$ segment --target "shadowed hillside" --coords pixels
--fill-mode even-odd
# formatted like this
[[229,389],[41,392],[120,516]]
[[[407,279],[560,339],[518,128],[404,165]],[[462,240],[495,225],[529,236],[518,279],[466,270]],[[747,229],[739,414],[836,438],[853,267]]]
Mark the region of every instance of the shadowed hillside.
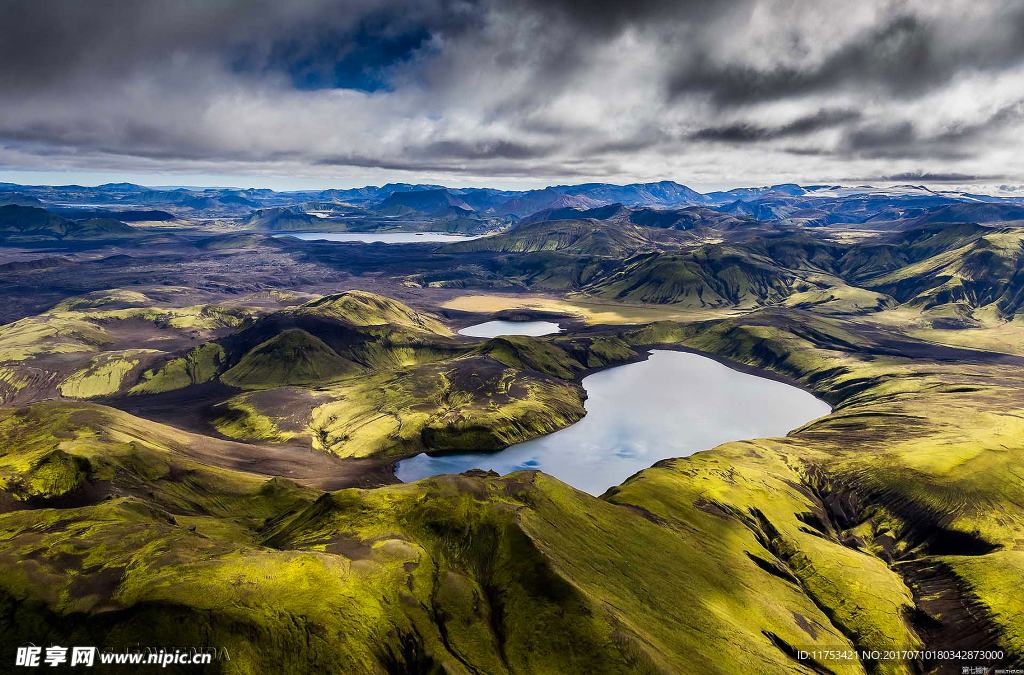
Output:
[[12,241],[29,241],[49,238],[58,239],[100,239],[110,237],[122,237],[138,234],[138,231],[121,221],[108,218],[92,218],[79,221],[72,221],[44,209],[31,206],[7,205],[0,207],[0,238]]
[[777,264],[769,258],[752,256],[748,252],[726,247],[710,246],[688,253],[671,255],[653,254],[642,255],[631,258],[623,264],[623,269],[589,285],[587,291],[598,296],[621,301],[645,303],[674,303],[694,307],[746,306],[778,303],[792,293],[800,282],[795,273]]
[[447,245],[440,250],[446,253],[457,253],[474,252],[526,253],[542,251],[557,251],[589,256],[624,257],[645,249],[655,249],[658,245],[655,239],[656,234],[643,228],[627,224],[615,224],[593,220],[551,220],[518,225],[506,233]]

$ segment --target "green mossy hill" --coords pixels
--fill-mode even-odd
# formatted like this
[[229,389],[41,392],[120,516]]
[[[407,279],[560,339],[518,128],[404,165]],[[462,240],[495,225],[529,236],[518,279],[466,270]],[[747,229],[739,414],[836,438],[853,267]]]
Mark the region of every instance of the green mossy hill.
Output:
[[231,398],[214,406],[213,416],[209,421],[220,434],[237,440],[277,443],[287,442],[297,438],[305,445],[312,445],[312,440],[309,425],[311,410],[323,402],[323,396],[302,387],[282,387],[248,392]]
[[717,235],[708,242],[665,239],[669,232],[636,226],[624,221],[584,219],[524,223],[503,234],[442,247],[446,253],[493,252],[486,271],[433,272],[410,277],[410,282],[423,286],[482,287],[509,284],[556,290],[577,290],[601,298],[633,304],[674,304],[689,308],[750,308],[783,305],[837,315],[875,313],[898,306],[933,311],[937,320],[960,307],[967,308],[967,320],[1000,321],[1023,315],[1024,301],[1019,291],[1024,282],[1024,228],[960,223],[931,224],[881,236],[846,239],[836,236],[811,237],[799,232],[742,228],[721,241]]
[[536,371],[564,379],[573,379],[587,369],[608,366],[635,358],[637,354],[620,337],[610,336],[587,338],[537,338],[525,336],[502,336],[487,341],[479,349],[479,353],[486,355],[512,368]]
[[[251,529],[261,525],[264,519],[292,506],[295,498],[307,499],[312,492],[286,481],[269,484],[266,478],[200,464],[183,451],[196,442],[194,438],[173,429],[103,406],[80,403],[42,403],[20,409],[0,408],[0,489],[17,500],[40,508],[97,505],[114,498],[142,499],[167,515],[206,517],[209,528],[219,530],[243,523]],[[292,496],[263,503],[270,485],[290,485],[285,492]],[[231,521],[216,522],[221,517]]]
[[[220,341],[231,369],[222,377],[226,383],[248,387],[271,387],[289,384],[310,384],[352,373],[411,366],[450,358],[469,350],[449,339],[452,333],[435,318],[416,312],[402,303],[370,293],[351,291],[326,297],[267,315]],[[293,360],[304,353],[308,354],[299,370],[294,372]]]
[[633,359],[638,355],[620,338],[606,336],[552,340],[527,337],[505,337],[489,340],[466,355],[439,362],[371,372],[304,392],[288,387],[269,388],[258,394],[247,394],[220,404],[212,422],[221,433],[235,439],[284,442],[299,436],[308,436],[313,447],[344,457],[398,457],[419,452],[493,451],[563,428],[584,416],[584,391],[571,381],[588,369]]
[[122,352],[108,352],[93,358],[87,367],[74,372],[56,387],[62,396],[70,398],[92,398],[116,394],[125,388],[125,383],[133,374],[137,374],[146,362],[150,361],[160,353],[153,350],[126,350]]
[[291,385],[304,385],[326,382],[360,371],[356,364],[340,356],[319,339],[300,329],[290,329],[248,351],[239,362],[221,376],[221,380],[228,384],[244,388],[260,388]]
[[132,394],[146,394],[166,392],[206,382],[217,376],[225,366],[225,352],[218,343],[205,343],[190,350],[183,356],[169,359],[158,367],[144,371],[139,380],[128,392]]
[[564,379],[570,379],[586,368],[564,351],[549,341],[525,336],[503,336],[488,340],[480,349],[480,353],[488,356],[510,367],[525,370],[533,370]]
[[[36,400],[55,388],[65,397],[84,398],[122,394],[157,394],[207,382],[221,375],[226,384],[252,389],[297,385],[311,386],[360,372],[403,367],[451,358],[472,349],[450,339],[452,333],[438,320],[391,299],[359,291],[336,294],[258,317],[258,310],[228,306],[153,307],[153,300],[140,292],[117,290],[64,300],[47,313],[0,327],[0,366],[6,374],[0,381],[2,400]],[[160,338],[163,345],[191,345],[200,335],[221,335],[234,326],[236,333],[178,351],[129,350],[121,333],[137,338],[140,329]],[[79,367],[69,373],[67,354],[78,354]]]
[[[412,624],[421,641],[416,652],[430,655],[429,667],[449,672],[552,673],[615,673],[734,672],[746,668],[762,673],[793,672],[794,664],[765,632],[786,644],[850,644],[794,583],[765,572],[743,554],[744,547],[760,551],[756,538],[740,524],[730,527],[713,513],[694,523],[708,530],[726,528],[723,544],[701,553],[693,551],[701,533],[653,521],[642,512],[596,500],[537,472],[522,472],[502,479],[461,476],[436,477],[416,484],[370,491],[348,491],[330,494],[269,534],[265,544],[290,551],[313,550],[361,555],[378,564],[388,559],[400,594],[397,600],[388,599]],[[835,672],[864,672],[855,665],[839,666]]]
[[[45,313],[0,326],[0,402],[30,402],[60,395],[72,398],[91,398],[128,393],[156,393],[208,380],[221,371],[225,358],[221,347],[213,343],[196,348],[196,343],[229,333],[253,317],[255,310],[231,305],[195,305],[183,307],[161,306],[145,294],[133,291],[115,290],[66,299]],[[155,345],[160,349],[138,349],[139,345]]]
[[794,293],[785,299],[781,305],[803,310],[812,310],[819,314],[846,315],[868,314],[894,308],[898,305],[897,301],[887,294],[842,284],[816,287]]
[[444,336],[451,335],[451,331],[437,320],[427,315],[415,311],[406,305],[393,299],[363,291],[351,290],[341,293],[327,296],[304,304],[289,312],[298,316],[313,315],[335,319],[354,326],[395,326],[434,333]]
[[585,413],[583,405],[585,394],[578,385],[537,373],[509,368],[493,359],[484,357],[465,357],[452,361],[352,378],[320,392],[328,401],[313,409],[310,422],[314,447],[344,457],[403,457],[422,452],[493,451],[558,430],[580,419]]
[[153,300],[143,293],[137,291],[120,289],[111,290],[71,297],[56,304],[50,309],[48,313],[59,313],[77,311],[123,309],[134,307],[141,307],[154,304]]
[[71,495],[79,491],[92,475],[90,462],[85,458],[67,453],[59,449],[55,449],[32,460],[30,470],[3,479],[5,490],[16,499],[23,502],[32,501],[43,502]]
[[141,232],[120,220],[97,218],[80,221],[68,232],[66,236],[78,239],[96,239],[131,236]]
[[558,251],[575,254],[608,257],[625,257],[643,250],[658,248],[651,235],[660,234],[649,232],[646,228],[626,223],[613,223],[588,219],[576,220],[554,220],[519,225],[502,234],[446,245],[439,250],[448,253],[484,252],[521,253],[544,251]]
[[[583,256],[555,251],[540,251],[533,253],[508,255],[500,257],[496,262],[501,279],[510,279],[521,285],[562,290],[578,289],[617,271],[621,266],[621,259],[616,257]],[[443,281],[435,280],[427,285],[447,285]]]
[[244,225],[249,228],[260,230],[282,232],[297,232],[322,230],[325,224],[317,217],[292,208],[279,207],[275,208],[258,209],[243,221]]
[[2,205],[0,209],[0,237],[9,237],[13,235],[34,235],[54,237],[63,237],[74,228],[74,222],[41,208],[29,206],[9,205]]
[[621,270],[586,286],[585,291],[596,296],[625,302],[663,304],[672,303],[694,308],[735,306],[752,307],[779,303],[793,293],[814,287],[792,271],[765,257],[727,246],[713,245],[680,254],[644,254],[628,259]]
[[903,247],[909,263],[884,274],[864,279],[863,285],[893,296],[902,303],[924,309],[961,303],[973,309],[987,310],[998,318],[1009,318],[1024,312],[1024,295],[1020,292],[1024,284],[1024,231],[1018,228],[992,229],[974,232],[972,226],[959,226],[956,230],[969,230],[965,233],[956,231],[951,227],[938,232],[926,231],[929,236],[916,232],[917,237]]
[[[542,673],[555,672],[634,673],[676,672],[695,662],[722,673],[756,662],[759,672],[791,672],[789,657],[759,631],[762,627],[790,643],[847,644],[795,584],[769,575],[752,562],[691,568],[690,561],[709,560],[694,550],[696,542],[634,510],[602,502],[534,472],[504,478],[440,477],[416,484],[327,494],[311,504],[309,493],[281,481],[179,466],[173,452],[143,441],[128,444],[103,430],[113,421],[103,409],[41,405],[0,422],[17,426],[19,447],[44,453],[57,434],[81,437],[67,452],[86,454],[92,483],[109,476],[113,499],[89,500],[60,509],[32,508],[0,514],[5,555],[0,556],[0,641],[5,649],[31,639],[65,643],[72,637],[110,648],[129,638],[148,645],[158,633],[162,644],[222,647],[232,658],[221,666],[227,673],[470,672]],[[737,526],[734,548],[757,547],[755,537]],[[818,632],[815,639],[803,638],[802,621]],[[733,600],[714,597],[715,589],[731,589]],[[134,424],[124,416],[115,423],[122,431]]]
[[[722,355],[754,367],[767,368],[796,379],[834,405],[833,414],[809,424],[784,442],[735,443],[691,458],[662,463],[611,492],[610,496],[660,514],[669,497],[655,497],[652,479],[673,476],[664,489],[678,494],[680,485],[702,475],[695,467],[706,466],[706,485],[717,485],[722,463],[733,473],[728,490],[751,499],[740,511],[758,507],[773,527],[767,534],[776,555],[833,614],[833,620],[862,645],[900,636],[899,623],[866,610],[872,598],[858,598],[851,585],[877,588],[882,579],[869,584],[852,571],[865,554],[894,588],[898,579],[914,598],[913,620],[902,619],[907,636],[935,644],[996,644],[1016,655],[1024,654],[1021,607],[1006,599],[1007,580],[1019,574],[1024,557],[1018,533],[1024,530],[1024,482],[1006,477],[1022,475],[1023,458],[1012,450],[1024,428],[1018,394],[1024,383],[1024,369],[1019,360],[978,351],[911,342],[851,330],[850,323],[835,319],[789,316],[779,313],[693,326],[658,324],[629,333],[627,340],[673,342]],[[737,470],[755,459],[775,455],[798,473],[802,492],[813,496],[818,506],[801,513],[770,515],[781,500],[748,495],[753,477],[740,480]],[[852,562],[811,546],[823,537],[854,550]],[[713,501],[712,492],[701,490],[702,500]],[[963,634],[967,623],[982,632]],[[781,481],[787,491],[795,481],[787,477]]]

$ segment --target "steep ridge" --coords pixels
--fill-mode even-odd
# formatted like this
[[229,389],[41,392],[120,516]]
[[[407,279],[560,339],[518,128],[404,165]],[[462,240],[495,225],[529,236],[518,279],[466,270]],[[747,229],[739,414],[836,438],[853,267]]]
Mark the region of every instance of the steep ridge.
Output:
[[895,249],[894,262],[906,261],[901,265],[890,265],[879,274],[869,276],[870,268],[854,276],[861,285],[891,295],[902,303],[926,309],[960,303],[973,310],[985,310],[1000,318],[1016,316],[1024,307],[1024,230],[1013,228],[991,229],[965,225],[936,229],[914,230]]
[[795,273],[766,257],[753,255],[748,251],[731,247],[714,245],[679,254],[641,254],[625,261],[621,270],[588,285],[585,289],[590,294],[619,301],[661,304],[670,303],[693,307],[755,306],[780,302],[800,286],[801,280]]
[[506,253],[526,253],[542,251],[556,251],[581,255],[616,257],[627,256],[644,249],[654,249],[657,245],[652,234],[644,228],[628,224],[616,224],[591,219],[581,220],[553,220],[521,224],[502,234],[446,245],[439,250],[445,253],[463,253],[484,251]]
[[700,227],[706,227],[726,230],[757,223],[751,219],[738,217],[734,214],[724,213],[706,207],[694,206],[683,208],[651,208],[627,207],[619,203],[583,210],[570,207],[541,210],[522,219],[519,223],[528,223],[546,220],[568,220],[591,219],[617,222],[662,229],[691,230]]

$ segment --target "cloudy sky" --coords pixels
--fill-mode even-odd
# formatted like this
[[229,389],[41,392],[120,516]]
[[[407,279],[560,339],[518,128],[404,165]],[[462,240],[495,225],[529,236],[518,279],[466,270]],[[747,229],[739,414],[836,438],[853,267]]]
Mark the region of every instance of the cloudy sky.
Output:
[[0,6],[0,180],[33,183],[133,180],[150,184],[211,184],[280,187],[342,187],[390,181],[519,187],[592,180],[620,182],[672,179],[702,189],[783,182],[909,182],[942,185],[1016,186],[1024,182],[1024,2],[988,0],[635,0],[631,2],[571,0],[104,0],[5,0]]

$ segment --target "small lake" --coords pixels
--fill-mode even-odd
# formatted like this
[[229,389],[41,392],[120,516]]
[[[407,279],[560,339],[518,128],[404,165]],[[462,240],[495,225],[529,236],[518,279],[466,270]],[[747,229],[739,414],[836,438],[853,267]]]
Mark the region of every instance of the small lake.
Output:
[[395,475],[405,483],[441,473],[459,473],[473,468],[496,471],[501,474],[527,469],[538,469],[595,496],[662,459],[686,456],[730,441],[782,436],[814,419],[829,414],[831,407],[798,387],[734,370],[712,359],[691,353],[655,350],[646,361],[620,366],[590,375],[581,382],[588,393],[587,415],[574,425],[532,441],[517,444],[497,453],[468,453],[433,457],[423,454],[398,463]]
[[518,321],[495,320],[463,328],[457,332],[461,335],[473,337],[490,338],[506,335],[544,336],[561,332],[559,325],[555,323],[546,321]]
[[353,242],[399,244],[412,243],[443,242],[447,243],[471,240],[480,237],[469,235],[455,235],[437,232],[309,232],[307,233],[284,233],[273,235],[279,237],[290,236],[305,240],[314,241]]

